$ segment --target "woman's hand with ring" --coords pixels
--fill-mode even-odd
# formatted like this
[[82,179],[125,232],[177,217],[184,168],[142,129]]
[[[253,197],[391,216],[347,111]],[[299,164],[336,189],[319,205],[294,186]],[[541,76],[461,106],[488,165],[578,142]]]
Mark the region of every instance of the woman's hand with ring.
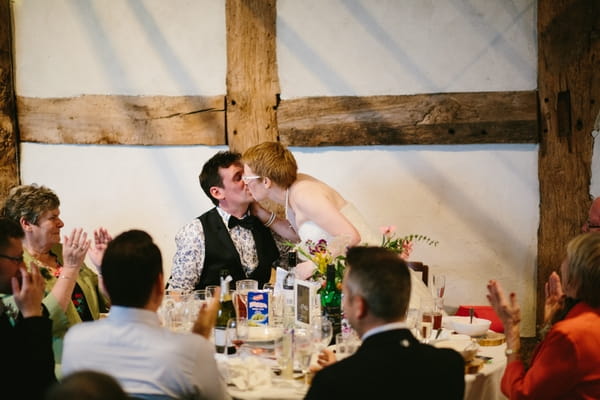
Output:
[[82,228],[77,228],[72,231],[70,235],[64,237],[63,254],[63,260],[65,267],[79,268],[82,264],[92,241],[87,240],[87,233],[83,232]]

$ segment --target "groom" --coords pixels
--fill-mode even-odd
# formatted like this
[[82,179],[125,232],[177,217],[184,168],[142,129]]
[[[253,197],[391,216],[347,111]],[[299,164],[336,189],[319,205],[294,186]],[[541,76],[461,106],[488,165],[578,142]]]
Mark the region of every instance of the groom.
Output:
[[259,287],[270,280],[272,266],[280,258],[280,252],[271,232],[257,217],[250,215],[249,208],[254,200],[242,178],[243,167],[240,161],[241,154],[225,151],[217,153],[204,164],[199,178],[202,189],[216,206],[182,227],[175,237],[177,249],[173,259],[172,274],[169,281],[169,288],[191,290],[204,288],[208,285],[219,285],[221,270],[227,269],[235,282],[242,279],[253,279],[259,281]]

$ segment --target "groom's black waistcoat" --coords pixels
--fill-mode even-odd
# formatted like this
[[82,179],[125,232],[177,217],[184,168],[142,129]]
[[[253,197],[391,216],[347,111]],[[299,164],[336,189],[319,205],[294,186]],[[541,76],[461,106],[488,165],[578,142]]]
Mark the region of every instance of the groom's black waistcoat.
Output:
[[256,279],[259,283],[259,289],[265,283],[269,281],[273,264],[279,257],[279,252],[270,230],[260,223],[254,224],[251,231],[255,241],[259,264],[251,274],[247,275],[241,263],[240,256],[230,236],[229,232],[216,208],[209,211],[198,217],[202,224],[205,237],[205,260],[199,283],[195,286],[197,290],[210,285],[220,285],[220,270],[228,269],[233,279],[232,289],[235,281],[243,279]]

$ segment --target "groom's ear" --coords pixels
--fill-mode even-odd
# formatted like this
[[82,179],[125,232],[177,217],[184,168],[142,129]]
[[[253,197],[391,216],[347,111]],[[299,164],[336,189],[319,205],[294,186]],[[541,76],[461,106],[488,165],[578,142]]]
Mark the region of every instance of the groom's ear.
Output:
[[222,200],[224,197],[222,188],[221,188],[217,186],[211,186],[209,190],[209,192],[213,198],[217,200],[218,201]]

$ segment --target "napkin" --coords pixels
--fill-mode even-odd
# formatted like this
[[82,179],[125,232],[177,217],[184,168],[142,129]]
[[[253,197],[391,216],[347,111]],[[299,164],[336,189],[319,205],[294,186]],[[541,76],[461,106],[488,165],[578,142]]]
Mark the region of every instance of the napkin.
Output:
[[271,368],[258,357],[248,356],[244,357],[238,357],[218,358],[219,368],[222,372],[227,383],[235,386],[241,390],[252,390],[271,386]]

